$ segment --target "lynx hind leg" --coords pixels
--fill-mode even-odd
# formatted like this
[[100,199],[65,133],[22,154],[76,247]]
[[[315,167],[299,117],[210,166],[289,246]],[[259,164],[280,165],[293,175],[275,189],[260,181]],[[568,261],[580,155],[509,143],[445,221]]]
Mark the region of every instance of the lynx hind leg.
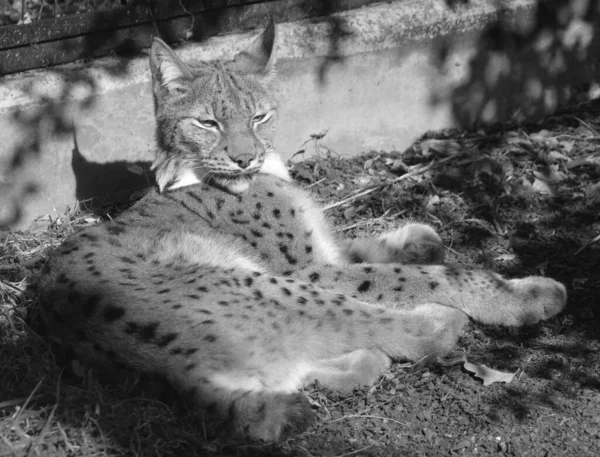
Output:
[[375,383],[379,377],[385,373],[391,364],[391,359],[383,352],[379,350],[360,349],[338,357],[321,361],[306,378],[308,382],[318,381],[322,385],[332,390],[343,393],[351,391],[355,387],[363,385],[371,385]]
[[442,264],[444,260],[444,247],[441,239],[432,227],[424,224],[409,223],[393,231],[376,238],[361,238],[344,241],[343,245],[350,260],[355,263],[389,263],[412,264]]
[[[410,316],[413,335],[406,335],[404,342],[405,346],[402,352],[410,355],[411,360],[418,363],[426,363],[445,355],[453,349],[462,333],[465,326],[469,319],[465,313],[457,309],[433,303],[419,305],[408,311],[397,311]],[[313,369],[306,378],[308,382],[317,381],[328,388],[341,392],[347,392],[360,385],[373,385],[388,369],[391,363],[390,356],[381,350],[372,348],[357,350],[335,358],[323,360]]]

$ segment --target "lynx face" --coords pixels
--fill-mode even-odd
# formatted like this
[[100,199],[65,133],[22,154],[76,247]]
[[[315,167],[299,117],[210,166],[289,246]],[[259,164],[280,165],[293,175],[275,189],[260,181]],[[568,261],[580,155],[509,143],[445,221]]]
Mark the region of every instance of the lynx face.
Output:
[[277,104],[271,93],[271,84],[274,77],[274,52],[261,41],[237,56],[230,62],[200,62],[196,64],[184,64],[161,39],[155,39],[150,56],[157,126],[157,139],[160,152],[153,166],[160,190],[173,189],[200,182],[213,183],[233,193],[246,192],[254,175],[259,172],[274,174],[289,181],[287,171],[273,147],[272,138],[274,134],[277,114]]

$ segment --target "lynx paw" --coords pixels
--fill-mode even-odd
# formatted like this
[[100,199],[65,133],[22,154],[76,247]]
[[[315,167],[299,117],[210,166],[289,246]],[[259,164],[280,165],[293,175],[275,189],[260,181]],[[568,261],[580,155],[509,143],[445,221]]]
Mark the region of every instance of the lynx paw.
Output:
[[389,257],[388,263],[417,264],[442,264],[444,261],[444,249],[442,241],[436,232],[430,226],[423,224],[410,223],[400,228],[393,232],[383,235],[379,238],[384,245]]
[[314,415],[306,397],[300,393],[282,394],[260,395],[256,398],[251,398],[254,394],[250,394],[237,405],[236,417],[234,417],[234,428],[237,435],[246,437],[252,440],[261,440],[267,442],[277,441],[283,435],[299,433],[307,429],[314,421]]
[[566,289],[564,285],[550,278],[532,276],[520,279],[513,279],[509,281],[523,303],[522,309],[520,315],[516,316],[517,322],[513,325],[526,325],[533,324],[542,320],[546,320],[562,311],[566,305],[567,297]]

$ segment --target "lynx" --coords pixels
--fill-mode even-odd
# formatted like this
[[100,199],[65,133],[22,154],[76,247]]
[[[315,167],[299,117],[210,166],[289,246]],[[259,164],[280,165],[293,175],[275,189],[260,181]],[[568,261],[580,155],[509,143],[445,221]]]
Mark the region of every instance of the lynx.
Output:
[[479,322],[509,326],[532,324],[561,312],[567,299],[563,285],[549,278],[506,279],[493,272],[458,268],[443,264],[444,251],[439,236],[427,225],[410,224],[382,237],[337,242],[322,213],[310,195],[292,182],[286,168],[272,145],[278,106],[272,95],[275,76],[275,28],[272,23],[254,43],[230,61],[185,63],[159,38],[153,41],[150,58],[157,125],[156,189],[116,219],[75,233],[52,254],[46,265],[41,294],[42,313],[51,336],[68,346],[87,364],[109,370],[112,366],[161,375],[194,402],[195,406],[230,426],[229,431],[245,439],[272,441],[285,434],[305,430],[314,419],[309,403],[299,388],[316,380],[331,389],[345,390],[377,381],[395,359],[422,361],[451,351],[469,317]]

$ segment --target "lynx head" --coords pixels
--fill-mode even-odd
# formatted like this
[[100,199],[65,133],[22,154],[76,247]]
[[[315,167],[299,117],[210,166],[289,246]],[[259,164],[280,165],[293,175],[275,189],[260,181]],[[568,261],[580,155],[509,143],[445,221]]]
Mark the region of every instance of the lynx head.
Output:
[[150,57],[157,126],[158,155],[153,165],[160,190],[172,189],[200,182],[212,183],[234,193],[240,193],[247,190],[253,177],[258,173],[268,173],[289,181],[287,170],[273,146],[277,105],[271,93],[271,85],[275,76],[274,63],[275,26],[271,21],[265,31],[244,51],[238,54],[229,62],[204,62],[186,65],[161,39],[155,38],[152,45]]

